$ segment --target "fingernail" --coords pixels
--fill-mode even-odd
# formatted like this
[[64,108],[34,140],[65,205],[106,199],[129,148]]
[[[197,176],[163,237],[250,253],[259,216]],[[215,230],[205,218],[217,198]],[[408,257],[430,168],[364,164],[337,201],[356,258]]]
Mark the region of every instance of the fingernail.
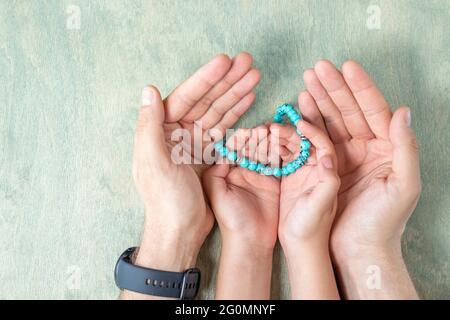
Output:
[[408,127],[411,127],[411,111],[409,107],[407,110],[406,117],[406,119],[405,120]]
[[327,169],[332,169],[333,167],[333,163],[330,157],[329,156],[325,156],[321,158],[321,162],[323,166]]
[[154,99],[154,95],[152,89],[151,91],[150,87],[145,87],[142,92],[142,106],[148,106],[152,105]]

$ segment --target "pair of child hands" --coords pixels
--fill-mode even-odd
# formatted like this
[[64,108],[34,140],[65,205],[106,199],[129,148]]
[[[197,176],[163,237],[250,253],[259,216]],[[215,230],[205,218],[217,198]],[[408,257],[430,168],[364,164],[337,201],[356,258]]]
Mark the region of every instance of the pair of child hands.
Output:
[[[305,166],[289,176],[278,178],[255,173],[241,167],[228,164],[216,164],[203,174],[203,185],[220,228],[222,239],[222,252],[220,270],[234,269],[256,274],[249,280],[249,292],[240,284],[242,297],[263,298],[268,289],[269,281],[261,279],[261,275],[270,274],[271,256],[278,237],[290,265],[291,288],[293,297],[338,298],[328,247],[331,226],[336,212],[337,198],[340,182],[337,172],[337,159],[333,145],[325,132],[303,120],[298,123],[297,129],[312,142],[311,154]],[[281,162],[285,164],[295,159],[300,151],[300,138],[292,126],[272,123],[249,129],[239,129],[227,141],[226,145],[229,150],[233,150],[255,162],[277,166]],[[218,286],[216,296],[220,298],[229,298],[238,296],[232,274],[219,271]],[[251,263],[244,269],[239,264],[247,260]],[[237,258],[238,265],[232,265]]]

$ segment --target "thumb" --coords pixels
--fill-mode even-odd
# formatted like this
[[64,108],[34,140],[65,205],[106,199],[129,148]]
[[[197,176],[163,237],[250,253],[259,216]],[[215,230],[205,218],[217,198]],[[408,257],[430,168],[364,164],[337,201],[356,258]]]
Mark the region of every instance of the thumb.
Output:
[[419,157],[417,140],[410,126],[411,124],[411,115],[409,107],[400,107],[394,114],[391,121],[389,134],[393,149],[393,161],[392,166],[394,174],[394,177],[401,187],[408,189],[415,188],[418,190],[420,189],[420,176]]
[[163,125],[165,117],[164,110],[164,105],[159,92],[154,86],[146,86],[142,92],[142,105],[140,109],[136,127],[135,142],[135,155],[137,159],[143,159],[157,161],[161,162],[170,161],[169,153],[166,144]]
[[230,165],[226,164],[216,164],[212,166],[212,167],[205,171],[202,177],[203,186],[208,197],[212,205],[217,202],[215,201],[220,201],[220,197],[222,200],[227,188],[227,184],[225,179],[228,174],[230,169]]
[[317,203],[328,204],[330,200],[334,200],[337,196],[338,191],[340,186],[340,181],[339,177],[337,173],[337,169],[330,155],[325,155],[318,159],[319,172],[318,173],[318,185],[314,189],[312,196],[314,200],[312,201],[317,201]]

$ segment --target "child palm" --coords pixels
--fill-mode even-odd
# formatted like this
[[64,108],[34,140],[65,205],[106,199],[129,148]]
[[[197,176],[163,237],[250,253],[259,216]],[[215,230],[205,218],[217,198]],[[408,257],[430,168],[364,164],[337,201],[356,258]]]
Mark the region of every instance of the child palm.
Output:
[[[279,206],[280,180],[271,176],[265,176],[241,167],[228,164],[217,164],[204,173],[204,186],[220,228],[225,238],[231,238],[228,234],[232,234],[234,239],[238,238],[244,242],[267,248],[273,248],[276,242]],[[251,130],[239,129],[235,135],[227,141],[227,146],[256,162],[269,162],[268,158],[270,134],[267,127],[261,126]],[[250,133],[260,138],[247,140],[244,136]],[[234,139],[243,141],[231,147],[230,141],[236,141]],[[255,141],[254,147],[249,141]],[[260,133],[265,130],[266,134]]]
[[[294,239],[308,239],[315,236],[323,236],[327,240],[336,208],[337,191],[340,183],[336,168],[336,155],[332,144],[325,133],[305,121],[299,121],[298,128],[312,143],[310,156],[306,164],[299,170],[281,180],[280,216],[279,236],[282,242]],[[278,130],[281,140],[287,147],[289,152],[282,152],[282,160],[289,163],[300,151],[300,139],[293,127],[273,124],[270,130]]]

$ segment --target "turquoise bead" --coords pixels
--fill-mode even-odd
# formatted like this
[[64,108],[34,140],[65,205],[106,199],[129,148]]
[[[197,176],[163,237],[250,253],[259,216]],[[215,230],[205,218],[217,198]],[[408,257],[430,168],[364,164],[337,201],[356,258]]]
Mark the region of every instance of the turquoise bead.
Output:
[[279,168],[274,168],[273,170],[273,174],[275,177],[279,177],[282,176],[282,170]]
[[262,172],[264,175],[269,176],[273,174],[273,169],[270,167],[265,167]]
[[255,171],[257,167],[258,164],[255,162],[250,162],[247,168],[252,171]]
[[305,159],[309,157],[310,154],[308,150],[302,150],[301,153],[302,158],[306,158]]
[[240,162],[239,165],[243,168],[248,168],[249,164],[250,164],[249,160],[245,157],[243,157]]
[[286,167],[284,167],[280,170],[282,171],[282,176],[288,176],[289,174],[289,172]]
[[237,160],[237,155],[235,151],[232,151],[228,153],[227,157],[230,161],[234,161],[233,162]]
[[265,167],[266,166],[260,163],[258,163],[256,169],[256,171],[261,172]]
[[286,166],[286,168],[289,173],[291,173],[295,172],[295,169],[293,165],[291,164],[293,163],[288,163]]
[[311,145],[310,141],[308,140],[302,140],[301,142],[301,146],[302,150],[306,150],[310,149]]
[[299,167],[300,169],[300,164],[295,160],[290,163],[294,169],[296,171]]
[[223,141],[221,141],[214,144],[214,149],[217,151],[221,150],[224,146],[223,143]]
[[226,157],[228,153],[228,150],[224,147],[222,147],[222,148],[218,150],[219,154],[223,157]]
[[281,115],[277,115],[273,117],[275,118],[273,119],[275,123],[281,123],[282,121],[282,117]]
[[293,161],[298,168],[304,165],[304,161],[299,157]]

